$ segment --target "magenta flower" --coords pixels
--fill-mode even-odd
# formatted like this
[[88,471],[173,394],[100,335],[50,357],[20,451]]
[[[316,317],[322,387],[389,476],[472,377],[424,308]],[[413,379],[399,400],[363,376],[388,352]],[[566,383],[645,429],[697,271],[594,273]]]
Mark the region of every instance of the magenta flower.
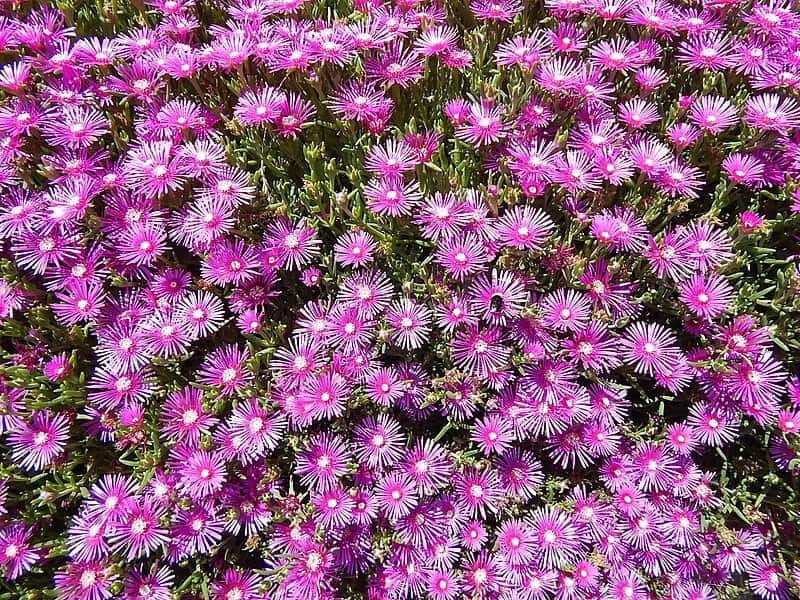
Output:
[[128,560],[147,556],[160,546],[168,542],[167,531],[160,526],[160,522],[166,513],[165,508],[153,503],[150,499],[145,497],[130,504],[110,531],[108,537],[112,550],[125,553]]
[[726,279],[713,274],[702,275],[696,274],[687,281],[679,284],[680,298],[690,311],[700,317],[710,319],[717,318],[726,312],[733,298],[733,289]]
[[246,365],[246,361],[249,357],[246,351],[239,350],[236,346],[226,346],[218,349],[208,356],[204,362],[199,373],[199,380],[203,384],[220,388],[220,394],[225,395],[234,394],[246,385],[250,380],[252,376]]
[[19,428],[11,431],[8,435],[7,440],[11,450],[10,457],[13,462],[25,470],[41,471],[49,466],[64,453],[69,435],[70,424],[66,415],[43,410],[32,414],[29,422],[23,422]]
[[370,264],[374,259],[374,253],[376,249],[376,244],[370,235],[363,231],[353,231],[342,235],[337,241],[334,247],[334,251],[337,262],[343,266],[361,267]]
[[32,528],[27,528],[24,522],[13,522],[0,529],[0,565],[3,569],[5,578],[11,582],[30,570],[41,559],[41,552],[31,547],[30,539],[33,533]]

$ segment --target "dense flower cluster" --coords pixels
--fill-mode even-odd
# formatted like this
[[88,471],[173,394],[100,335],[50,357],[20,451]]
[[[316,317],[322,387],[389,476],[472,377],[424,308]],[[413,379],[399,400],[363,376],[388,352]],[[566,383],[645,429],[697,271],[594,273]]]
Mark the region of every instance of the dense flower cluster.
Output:
[[800,407],[799,346],[785,323],[798,317],[791,222],[800,204],[800,14],[789,2],[585,0],[430,2],[262,0],[155,0],[89,10],[19,9],[4,3],[0,20],[0,324],[3,340],[0,374],[0,573],[14,598],[50,586],[59,600],[210,598],[218,600],[457,600],[707,600],[731,596],[786,600],[800,593],[797,539]]

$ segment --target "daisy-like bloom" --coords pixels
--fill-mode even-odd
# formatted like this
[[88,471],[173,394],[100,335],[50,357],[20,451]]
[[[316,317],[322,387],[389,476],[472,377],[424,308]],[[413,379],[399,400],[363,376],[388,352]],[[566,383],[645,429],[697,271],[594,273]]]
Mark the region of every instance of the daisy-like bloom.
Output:
[[333,113],[347,120],[356,120],[366,123],[378,117],[381,106],[386,100],[385,96],[370,84],[356,80],[350,80],[334,93],[328,103]]
[[575,554],[581,550],[581,542],[577,527],[570,516],[556,508],[548,506],[534,510],[526,520],[533,538],[537,556],[537,563],[544,568],[556,568],[571,562]]
[[625,72],[633,70],[644,65],[640,62],[641,58],[635,43],[629,40],[622,38],[614,38],[609,41],[601,40],[590,49],[590,55],[594,63],[603,68],[612,71],[620,71]]
[[12,430],[7,437],[7,442],[11,449],[10,460],[24,470],[33,471],[40,471],[45,469],[64,453],[69,434],[70,421],[66,415],[59,413],[51,413],[48,409],[32,413],[29,422],[22,422],[19,428]]
[[552,176],[552,180],[571,193],[597,191],[601,185],[602,178],[595,168],[591,157],[581,151],[568,150],[564,156],[557,157],[554,171]]
[[461,201],[451,194],[443,195],[437,192],[432,196],[426,199],[413,219],[414,223],[422,227],[422,235],[426,238],[436,241],[455,234],[468,225],[470,218],[467,206]]
[[114,372],[121,373],[143,367],[151,356],[144,338],[144,332],[142,328],[130,328],[126,326],[112,326],[101,330],[96,351],[102,365]]
[[528,298],[528,294],[521,279],[510,272],[493,270],[490,276],[482,275],[470,286],[469,293],[472,300],[472,308],[487,322],[493,325],[503,325],[510,319],[519,315],[524,307]]
[[52,381],[56,381],[67,378],[70,374],[69,356],[65,354],[61,354],[53,357],[44,364],[42,370],[45,377]]
[[538,488],[544,481],[541,463],[535,459],[532,453],[512,448],[497,460],[496,465],[501,482],[504,488],[514,495],[525,501],[534,497]]
[[216,284],[223,285],[230,283],[243,283],[253,280],[259,268],[259,262],[255,249],[246,245],[240,240],[233,242],[227,240],[217,242],[210,253],[201,264],[201,273],[204,278]]
[[499,414],[490,414],[473,426],[472,434],[470,439],[475,442],[483,453],[488,456],[493,453],[504,454],[510,447],[514,440],[513,428],[506,418]]
[[725,383],[730,392],[744,404],[757,405],[769,404],[778,399],[781,393],[781,387],[787,379],[787,373],[782,363],[776,361],[770,353],[766,352],[751,361],[743,360],[733,367],[733,372],[726,377]]
[[6,580],[12,581],[30,570],[41,557],[41,552],[31,547],[30,539],[33,533],[33,529],[26,526],[25,522],[13,522],[0,529],[0,566],[3,570]]
[[379,405],[384,406],[390,406],[402,397],[403,393],[403,386],[395,370],[391,368],[379,368],[367,375],[366,381],[363,386],[364,391],[369,399]]
[[582,431],[583,439],[589,453],[593,457],[602,457],[612,455],[618,451],[620,440],[620,436],[616,427],[602,420],[594,420],[586,423]]
[[48,143],[57,146],[69,146],[83,148],[89,147],[103,135],[108,132],[108,121],[101,112],[93,108],[78,106],[65,106],[59,114],[50,114],[43,121],[41,131]]
[[221,540],[224,529],[224,523],[218,515],[214,506],[209,500],[197,503],[193,503],[190,509],[177,508],[173,514],[173,523],[169,532],[170,544],[167,550],[167,557],[173,563],[198,554],[208,554],[213,546]]
[[182,144],[176,151],[176,155],[182,162],[189,176],[203,178],[220,171],[226,164],[225,150],[221,145],[211,140],[205,139],[189,141]]
[[747,233],[751,233],[759,229],[764,223],[764,218],[760,215],[752,211],[745,211],[739,214],[738,224],[742,232]]
[[498,2],[493,2],[489,0],[472,0],[470,3],[470,9],[476,17],[481,20],[505,23],[511,23],[514,19],[522,10],[522,3],[518,0],[502,0]]
[[138,568],[131,569],[127,574],[124,581],[124,588],[125,600],[171,600],[174,576],[171,570],[165,566],[154,565],[148,573],[144,573]]
[[425,29],[415,43],[415,48],[422,56],[440,56],[455,50],[458,38],[458,33],[456,29],[448,26],[438,26]]
[[465,507],[467,511],[473,518],[479,516],[483,519],[487,518],[487,513],[498,511],[498,503],[502,500],[503,494],[499,479],[495,470],[491,468],[482,471],[472,468],[468,468],[455,476],[454,484],[459,504]]
[[165,313],[158,313],[143,326],[144,339],[147,344],[148,350],[151,355],[167,358],[180,355],[187,352],[191,339],[188,333],[188,328],[183,320],[179,320],[178,315]]
[[77,560],[99,560],[109,555],[109,547],[105,538],[111,524],[99,515],[91,515],[84,509],[81,513],[71,519],[71,523],[67,533],[67,549],[71,558]]
[[451,474],[451,461],[446,451],[432,440],[426,438],[422,438],[417,440],[412,448],[408,450],[400,465],[400,470],[412,478],[418,490],[424,494],[431,494],[447,485]]
[[794,128],[800,127],[800,106],[795,100],[774,94],[765,94],[749,98],[745,104],[744,123],[759,130],[784,132]]
[[368,319],[374,317],[387,307],[391,299],[393,291],[393,286],[384,273],[376,271],[358,273],[347,278],[342,284],[339,298],[345,305],[356,308],[360,315]]
[[528,250],[539,250],[556,226],[550,217],[539,209],[535,209],[529,206],[516,206],[501,217],[496,223],[494,227],[499,243],[509,247]]
[[763,162],[753,155],[740,153],[734,153],[723,159],[722,166],[726,172],[730,181],[739,184],[743,184],[755,188],[759,187],[764,181],[765,166]]
[[586,33],[583,29],[573,23],[558,21],[555,31],[551,30],[547,32],[548,41],[552,44],[554,51],[562,53],[577,53],[583,50],[587,47]]
[[733,288],[724,277],[711,273],[703,274],[697,273],[688,280],[679,284],[680,299],[691,312],[700,317],[708,319],[718,318],[726,312],[733,298]]
[[145,196],[161,196],[169,192],[179,190],[183,185],[185,180],[184,169],[179,160],[174,157],[174,146],[168,142],[151,142],[142,144],[128,151],[126,160],[122,167],[127,183],[134,191]]
[[781,410],[778,415],[777,424],[779,429],[787,435],[797,435],[798,431],[800,431],[800,412],[792,410]]
[[549,40],[545,38],[541,31],[537,30],[530,36],[517,36],[500,44],[494,55],[498,67],[516,65],[527,71],[533,70],[537,64],[549,55],[551,48]]
[[187,387],[179,391],[170,393],[161,411],[161,431],[169,439],[179,442],[184,442],[190,447],[196,447],[200,440],[201,434],[208,433],[217,422],[216,418],[203,412],[202,402],[203,394],[198,388]]
[[255,126],[275,122],[280,117],[286,101],[286,95],[281,90],[268,86],[257,90],[246,90],[238,99],[234,111],[234,116],[243,124],[247,126]]
[[339,373],[327,370],[321,373],[309,376],[300,387],[297,394],[296,402],[303,412],[302,421],[320,419],[331,419],[341,416],[345,409],[350,392],[347,382]]
[[216,349],[207,356],[198,373],[198,381],[203,384],[220,388],[219,393],[224,396],[234,394],[248,384],[252,376],[245,363],[249,358],[249,353],[232,345],[228,345]]
[[232,413],[228,421],[229,431],[233,444],[237,450],[235,454],[240,463],[244,465],[249,464],[277,447],[286,428],[286,419],[281,415],[275,414],[260,405],[257,399],[252,398],[246,402],[239,404]]
[[405,46],[402,42],[396,41],[377,56],[368,56],[364,61],[364,70],[368,79],[384,85],[396,85],[402,88],[407,88],[422,78],[424,71],[424,57],[414,50]]
[[356,306],[337,305],[331,315],[330,335],[328,342],[336,348],[351,352],[369,344],[373,337],[374,322],[361,316]]
[[677,56],[678,62],[696,70],[704,69],[717,72],[735,65],[735,57],[732,42],[728,34],[717,30],[691,37],[679,45]]
[[74,234],[54,228],[46,231],[24,230],[17,236],[11,248],[17,263],[21,267],[29,269],[38,275],[43,275],[49,266],[59,266],[65,261],[78,258],[80,253],[78,247],[77,240]]
[[459,367],[479,377],[485,377],[490,371],[500,369],[505,365],[511,354],[511,350],[505,342],[505,336],[503,330],[498,327],[481,328],[477,326],[471,326],[464,329],[458,330],[451,344],[451,353],[454,363]]
[[501,524],[497,533],[497,540],[498,552],[508,564],[516,566],[533,563],[537,552],[534,532],[528,523],[517,519],[510,519]]
[[135,494],[137,487],[136,481],[131,478],[127,478],[121,475],[104,475],[97,483],[93,484],[89,491],[89,498],[86,502],[86,515],[107,521],[114,522],[122,517],[137,501]]
[[454,235],[440,241],[437,245],[435,257],[436,262],[444,267],[448,274],[461,281],[470,275],[481,271],[490,258],[487,254],[486,247],[477,235],[470,233],[466,233],[462,235]]
[[633,174],[633,163],[624,155],[619,150],[602,149],[595,155],[594,160],[595,165],[603,178],[613,185],[620,185],[631,178]]
[[375,497],[378,505],[389,519],[399,519],[407,515],[417,504],[416,486],[412,478],[407,475],[396,473],[392,473],[385,476],[378,481],[375,488]]
[[632,365],[637,372],[647,375],[652,375],[656,373],[669,373],[677,360],[682,356],[677,344],[677,340],[672,332],[660,324],[636,322],[629,326],[620,340],[623,360]]
[[584,294],[576,290],[566,289],[560,289],[545,296],[540,303],[540,307],[543,314],[542,325],[561,331],[577,331],[587,325],[591,311],[591,304]]
[[585,368],[598,372],[603,372],[614,368],[620,364],[616,341],[608,335],[607,327],[599,321],[591,321],[585,329],[581,329],[575,332],[574,337],[565,341],[563,346],[571,353],[573,360],[578,362]]
[[234,208],[252,200],[255,196],[255,188],[250,182],[250,177],[248,173],[235,167],[226,165],[212,173],[205,179],[205,185],[199,190],[198,201],[205,204],[216,203],[226,208]]
[[307,336],[293,336],[289,341],[287,346],[280,347],[276,352],[270,364],[271,368],[275,370],[275,376],[276,382],[289,389],[294,389],[301,385],[308,377],[322,366],[324,361],[319,344],[314,339]]
[[224,461],[220,454],[203,450],[195,450],[188,455],[182,463],[180,475],[179,490],[195,500],[201,499],[212,495],[220,491],[226,479],[226,469]]
[[109,600],[112,596],[110,586],[115,582],[116,578],[110,565],[103,561],[95,561],[77,562],[69,561],[64,569],[54,573],[54,586],[59,597],[71,600]]
[[696,449],[697,445],[697,440],[694,428],[681,423],[669,425],[667,431],[667,441],[676,453],[683,455],[687,455]]
[[300,476],[303,484],[311,488],[321,490],[327,489],[336,484],[337,480],[347,472],[348,468],[349,450],[344,440],[339,436],[323,433],[312,437],[306,449],[297,455],[295,473]]
[[428,308],[408,298],[404,298],[389,307],[386,312],[386,319],[391,328],[390,335],[392,342],[404,349],[415,349],[421,347],[425,342],[431,330],[432,317],[431,312]]
[[633,129],[640,129],[659,121],[660,117],[657,106],[642,99],[632,99],[621,105],[619,111],[619,118],[630,127]]
[[426,588],[429,596],[434,600],[454,600],[458,595],[461,588],[458,580],[455,574],[449,571],[433,570],[428,576],[427,584]]
[[302,543],[298,549],[292,553],[292,559],[289,563],[290,567],[283,582],[298,598],[310,598],[319,597],[323,591],[330,589],[330,583],[333,578],[334,557],[332,553],[322,545],[309,540]]
[[410,215],[413,208],[423,197],[419,189],[419,184],[415,181],[404,183],[401,179],[394,177],[374,179],[363,186],[363,192],[369,209],[377,214],[392,217],[405,216]]
[[469,113],[464,124],[457,127],[455,133],[457,137],[477,147],[485,146],[498,141],[507,135],[507,127],[503,122],[504,107],[484,98],[478,103],[471,104]]
[[631,456],[633,466],[638,472],[639,488],[644,491],[665,490],[673,486],[678,470],[678,460],[669,450],[668,446],[647,442],[643,442],[637,446]]
[[460,99],[455,99],[447,102],[444,107],[443,112],[446,118],[455,126],[465,123],[469,115],[470,105],[466,100]]
[[103,308],[106,297],[101,284],[97,282],[79,281],[70,283],[64,291],[54,293],[58,301],[50,305],[59,321],[65,325],[72,325],[84,321],[92,321],[99,316]]
[[121,260],[130,265],[147,267],[152,265],[168,248],[166,242],[167,236],[163,226],[155,223],[145,223],[137,222],[127,226],[118,240],[117,256]]
[[437,326],[447,333],[451,333],[462,325],[473,326],[477,325],[478,320],[476,315],[472,310],[471,303],[466,295],[453,295],[445,304],[440,304],[437,308]]
[[680,236],[688,242],[689,255],[698,271],[704,272],[721,267],[733,258],[732,241],[729,235],[723,230],[712,225],[706,221],[695,220],[679,230]]
[[311,263],[314,257],[318,255],[321,242],[317,237],[317,231],[306,224],[304,220],[293,223],[286,219],[281,218],[273,222],[268,228],[265,238],[266,246],[272,248],[277,248],[279,252],[283,266],[290,269],[299,269]]
[[693,427],[698,441],[703,444],[713,447],[720,447],[732,442],[736,439],[739,429],[739,421],[737,416],[725,410],[721,410],[705,403],[697,403],[690,408],[690,413],[686,423]]
[[783,571],[779,565],[775,564],[768,558],[764,556],[760,556],[755,559],[755,564],[747,570],[749,584],[754,593],[764,600],[788,600],[791,596],[791,591],[787,582],[783,575]]
[[356,447],[355,453],[357,458],[366,463],[369,467],[383,469],[397,464],[403,456],[405,437],[399,424],[393,419],[387,415],[382,414],[377,417],[366,417],[353,431],[353,436]]
[[354,501],[350,494],[342,488],[338,486],[334,487],[324,491],[313,494],[311,498],[311,502],[318,516],[320,525],[326,528],[341,527],[347,525],[351,520]]
[[373,261],[376,248],[375,240],[365,231],[353,231],[344,234],[338,238],[334,247],[334,253],[337,263],[343,266],[361,267],[369,264]]
[[417,167],[417,160],[413,149],[402,140],[389,139],[382,145],[375,145],[370,148],[365,158],[364,165],[370,172],[381,178],[397,178]]
[[732,126],[738,121],[738,110],[726,99],[719,96],[704,96],[697,99],[693,102],[688,115],[690,120],[702,129],[713,134],[719,133]]
[[168,542],[167,531],[160,526],[160,522],[166,513],[166,507],[156,504],[150,497],[144,497],[129,505],[108,534],[108,539],[112,549],[116,552],[125,552],[127,560],[146,557],[160,546]]
[[[545,140],[534,140],[525,144],[518,141],[511,142],[507,152],[511,160],[508,165],[509,169],[521,178],[540,178],[548,181],[555,164],[554,159],[557,155],[557,149],[552,142]],[[523,215],[543,217],[543,213],[539,210],[535,211],[529,206],[514,208],[510,214],[514,214],[515,209],[518,213],[523,210]]]
[[668,129],[667,134],[669,140],[673,146],[679,150],[683,150],[693,144],[696,140],[700,138],[702,133],[698,127],[688,123],[677,123]]
[[281,113],[275,123],[275,130],[280,135],[284,137],[296,137],[314,114],[314,108],[312,104],[306,100],[300,95],[294,92],[289,92],[286,97],[286,101],[281,108]]
[[699,197],[699,190],[704,184],[700,169],[687,165],[680,160],[676,158],[667,163],[655,182],[659,186],[672,196],[685,196],[691,198],[695,198]]
[[192,336],[197,338],[207,336],[218,330],[222,324],[224,313],[224,307],[222,301],[216,296],[207,292],[194,292],[183,298],[177,308],[178,319],[183,319],[189,326]]
[[648,240],[648,246],[642,253],[658,277],[662,278],[666,275],[675,281],[679,281],[686,278],[690,272],[690,254],[691,250],[689,240],[675,232],[665,231],[662,235],[661,241],[657,241],[651,236]]
[[643,94],[647,94],[669,82],[668,74],[662,68],[651,66],[645,66],[636,71],[634,78],[640,89]]

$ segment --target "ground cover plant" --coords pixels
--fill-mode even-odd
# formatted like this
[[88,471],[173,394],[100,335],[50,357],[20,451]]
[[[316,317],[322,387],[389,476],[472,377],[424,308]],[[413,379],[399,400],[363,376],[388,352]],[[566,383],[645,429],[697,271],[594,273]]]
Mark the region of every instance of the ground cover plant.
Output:
[[800,598],[798,475],[800,471],[800,274],[796,252],[800,219],[800,10],[790,1],[520,0],[304,0],[60,0],[55,3],[3,2],[0,11],[0,600],[318,600],[538,600],[691,600]]

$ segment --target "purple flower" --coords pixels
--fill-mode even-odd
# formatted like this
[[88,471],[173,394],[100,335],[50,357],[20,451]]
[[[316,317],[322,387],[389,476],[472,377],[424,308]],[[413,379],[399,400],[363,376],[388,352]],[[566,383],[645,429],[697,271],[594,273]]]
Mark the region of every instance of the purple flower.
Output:
[[33,533],[32,528],[27,528],[24,522],[13,522],[0,529],[0,563],[6,579],[10,581],[29,571],[42,556],[39,551],[31,547],[30,539]]
[[32,414],[29,422],[23,422],[20,427],[11,431],[6,439],[11,449],[10,457],[13,462],[26,470],[40,471],[45,469],[64,453],[69,434],[70,423],[66,415],[43,410]]
[[145,497],[130,503],[109,532],[108,539],[113,552],[125,552],[127,560],[149,556],[155,549],[168,542],[167,531],[158,525],[166,513],[165,508],[156,504],[150,499]]

